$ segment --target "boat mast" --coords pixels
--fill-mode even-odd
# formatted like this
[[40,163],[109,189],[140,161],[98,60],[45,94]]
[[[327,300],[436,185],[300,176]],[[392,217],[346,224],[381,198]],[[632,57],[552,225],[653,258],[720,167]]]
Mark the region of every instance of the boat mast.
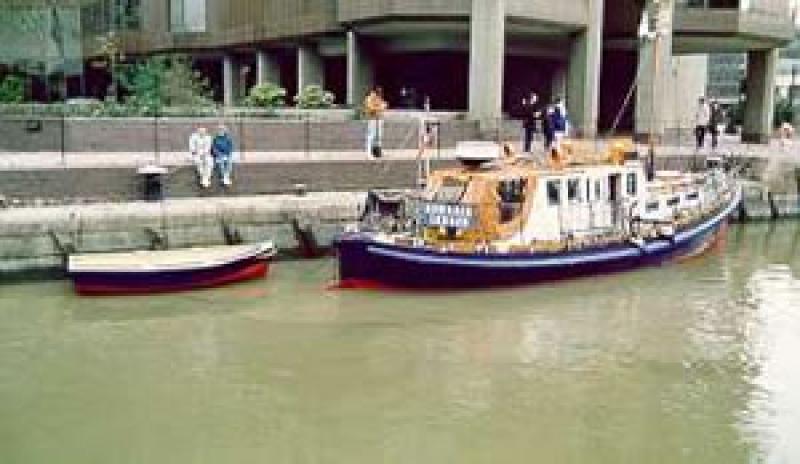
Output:
[[658,128],[656,121],[658,82],[660,75],[660,69],[661,63],[660,58],[662,34],[671,33],[665,29],[671,26],[665,17],[665,12],[671,11],[669,3],[672,0],[653,0],[646,6],[645,14],[647,14],[647,8],[650,7],[652,11],[652,22],[650,17],[646,17],[645,20],[652,23],[647,24],[649,31],[645,38],[653,40],[652,56],[653,62],[653,74],[651,77],[651,91],[650,124],[648,138],[648,159],[647,174],[648,180],[653,180],[655,171],[655,146],[657,142],[656,135],[656,131]]

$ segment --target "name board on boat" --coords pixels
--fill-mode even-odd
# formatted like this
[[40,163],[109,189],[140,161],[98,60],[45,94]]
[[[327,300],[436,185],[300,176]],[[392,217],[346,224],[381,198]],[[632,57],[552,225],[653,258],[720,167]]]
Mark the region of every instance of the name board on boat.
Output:
[[468,229],[474,227],[476,216],[474,207],[470,205],[442,203],[436,202],[427,202],[421,204],[419,210],[419,219],[423,227],[445,227],[459,229]]

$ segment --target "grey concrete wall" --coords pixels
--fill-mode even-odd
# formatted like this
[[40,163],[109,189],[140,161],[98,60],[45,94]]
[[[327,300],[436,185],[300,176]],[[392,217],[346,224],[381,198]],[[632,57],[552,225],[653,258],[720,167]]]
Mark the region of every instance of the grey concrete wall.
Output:
[[[239,150],[264,152],[275,151],[332,151],[363,150],[367,122],[358,120],[325,122],[287,121],[263,119],[222,119],[160,118],[157,123],[151,118],[69,119],[63,122],[59,119],[35,119],[41,122],[41,131],[31,132],[26,129],[28,122],[23,119],[0,118],[0,157],[5,152],[60,152],[62,148],[68,152],[152,152],[156,150],[177,152],[186,150],[189,136],[194,127],[201,124],[213,128],[222,121],[230,128]],[[401,121],[388,121],[385,126],[384,143],[386,149],[416,149],[418,125],[417,120]],[[454,146],[456,142],[479,138],[478,123],[462,120],[442,121],[441,131],[442,145],[446,147]]]
[[294,218],[311,227],[320,245],[329,247],[334,236],[343,230],[344,226],[358,219],[364,200],[364,194],[347,194],[310,194],[306,196],[280,196],[215,199],[200,203],[196,201],[173,201],[160,204],[128,203],[17,209],[6,211],[0,216],[0,284],[24,272],[63,270],[64,262],[59,245],[75,248],[77,253],[106,252],[150,249],[153,244],[151,238],[154,232],[164,239],[169,248],[222,245],[225,241],[224,227],[237,231],[246,243],[271,240],[286,254],[299,247],[289,222]]

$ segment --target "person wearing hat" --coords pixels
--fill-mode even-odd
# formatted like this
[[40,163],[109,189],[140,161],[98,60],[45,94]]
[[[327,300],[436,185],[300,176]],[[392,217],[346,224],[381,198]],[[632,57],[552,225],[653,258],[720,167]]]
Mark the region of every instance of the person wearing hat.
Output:
[[233,165],[233,159],[232,161],[234,146],[233,141],[227,129],[224,125],[220,125],[212,143],[212,153],[217,170],[220,176],[221,184],[226,187],[232,185],[231,176]]

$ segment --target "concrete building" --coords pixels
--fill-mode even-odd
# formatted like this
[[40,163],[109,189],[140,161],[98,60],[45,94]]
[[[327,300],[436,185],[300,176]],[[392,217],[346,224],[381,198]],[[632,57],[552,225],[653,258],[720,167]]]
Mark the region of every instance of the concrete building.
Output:
[[[307,84],[319,83],[335,93],[339,104],[358,105],[371,85],[381,85],[395,108],[402,103],[417,105],[428,95],[434,109],[465,111],[488,131],[496,127],[503,115],[513,114],[523,96],[533,90],[546,100],[565,96],[571,121],[578,133],[590,137],[617,125],[622,131],[663,136],[685,123],[696,96],[705,92],[705,53],[731,50],[748,54],[748,106],[745,139],[763,142],[769,133],[777,50],[791,39],[796,27],[786,12],[791,0],[478,0],[91,0],[96,5],[82,7],[85,11],[111,1],[111,11],[128,8],[138,13],[123,35],[126,51],[131,56],[178,51],[192,55],[196,66],[210,76],[217,98],[231,105],[255,83],[267,80],[278,82],[292,94]],[[660,41],[640,39],[639,32],[644,10],[658,29]],[[86,55],[91,55],[91,33],[86,36]],[[402,89],[414,89],[401,100]],[[85,27],[87,34],[99,27]]]

